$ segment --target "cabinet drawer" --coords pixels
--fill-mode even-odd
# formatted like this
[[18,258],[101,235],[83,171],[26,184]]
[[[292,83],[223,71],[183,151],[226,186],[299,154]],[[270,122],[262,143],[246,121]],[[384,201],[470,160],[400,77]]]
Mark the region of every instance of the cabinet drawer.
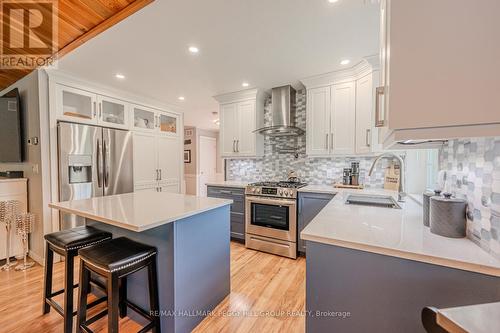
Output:
[[25,181],[0,181],[0,196],[6,196],[13,195],[26,194],[27,192],[27,182]]
[[221,197],[226,198],[235,196],[244,198],[244,189],[240,188],[232,188],[220,187],[208,186],[207,189],[208,196],[217,197]]
[[231,233],[233,237],[236,236],[237,236],[238,239],[240,235],[242,239],[243,237],[244,239],[245,231],[245,224],[243,223],[235,222],[231,222]]

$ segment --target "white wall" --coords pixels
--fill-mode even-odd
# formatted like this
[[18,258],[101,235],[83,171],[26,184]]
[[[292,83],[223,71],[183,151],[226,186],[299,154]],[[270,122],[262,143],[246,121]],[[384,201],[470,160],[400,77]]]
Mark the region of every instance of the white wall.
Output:
[[42,261],[44,256],[44,244],[43,235],[51,230],[50,217],[50,209],[48,206],[50,199],[49,187],[50,182],[48,159],[48,141],[47,136],[48,126],[42,129],[40,122],[42,113],[42,121],[48,118],[47,89],[45,72],[36,70],[0,92],[0,96],[14,88],[18,88],[21,96],[21,105],[24,116],[24,134],[26,140],[31,137],[39,137],[39,145],[28,145],[25,140],[25,162],[21,163],[0,163],[0,170],[23,170],[26,178],[28,178],[28,210],[36,215],[37,219],[33,232],[30,238],[30,254],[35,261]]
[[191,140],[191,144],[184,145],[184,149],[191,149],[191,163],[185,163],[185,169],[186,194],[197,195],[197,183],[199,175],[198,150],[199,136],[212,137],[217,139],[217,172],[219,179],[223,173],[223,160],[220,156],[219,134],[217,131],[201,129],[196,127],[186,126],[184,130],[191,130],[193,134],[191,137],[185,136],[184,140]]

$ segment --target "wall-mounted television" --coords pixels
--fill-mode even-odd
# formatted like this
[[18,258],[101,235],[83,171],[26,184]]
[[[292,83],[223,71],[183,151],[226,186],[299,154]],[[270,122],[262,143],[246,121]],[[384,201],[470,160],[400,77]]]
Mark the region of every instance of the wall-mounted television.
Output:
[[24,161],[24,143],[23,122],[23,118],[20,95],[17,88],[0,97],[0,162],[20,162]]

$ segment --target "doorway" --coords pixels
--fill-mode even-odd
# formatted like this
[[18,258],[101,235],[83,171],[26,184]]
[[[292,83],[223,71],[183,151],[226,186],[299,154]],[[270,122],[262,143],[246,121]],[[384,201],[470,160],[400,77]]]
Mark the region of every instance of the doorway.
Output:
[[211,182],[216,180],[217,166],[217,139],[212,137],[199,136],[198,154],[199,158],[199,166],[198,189],[198,195],[205,197],[207,196],[207,190],[206,183]]

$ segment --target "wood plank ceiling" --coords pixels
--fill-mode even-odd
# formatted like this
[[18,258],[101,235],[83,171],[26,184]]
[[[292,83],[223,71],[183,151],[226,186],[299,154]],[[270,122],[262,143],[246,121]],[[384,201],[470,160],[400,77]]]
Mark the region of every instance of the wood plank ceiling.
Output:
[[[143,8],[155,0],[58,0],[58,47],[59,51],[52,56],[55,58],[59,58],[70,52],[90,39]],[[33,69],[0,69],[0,90],[4,89],[31,72]],[[42,39],[49,38],[49,36],[43,36]]]

